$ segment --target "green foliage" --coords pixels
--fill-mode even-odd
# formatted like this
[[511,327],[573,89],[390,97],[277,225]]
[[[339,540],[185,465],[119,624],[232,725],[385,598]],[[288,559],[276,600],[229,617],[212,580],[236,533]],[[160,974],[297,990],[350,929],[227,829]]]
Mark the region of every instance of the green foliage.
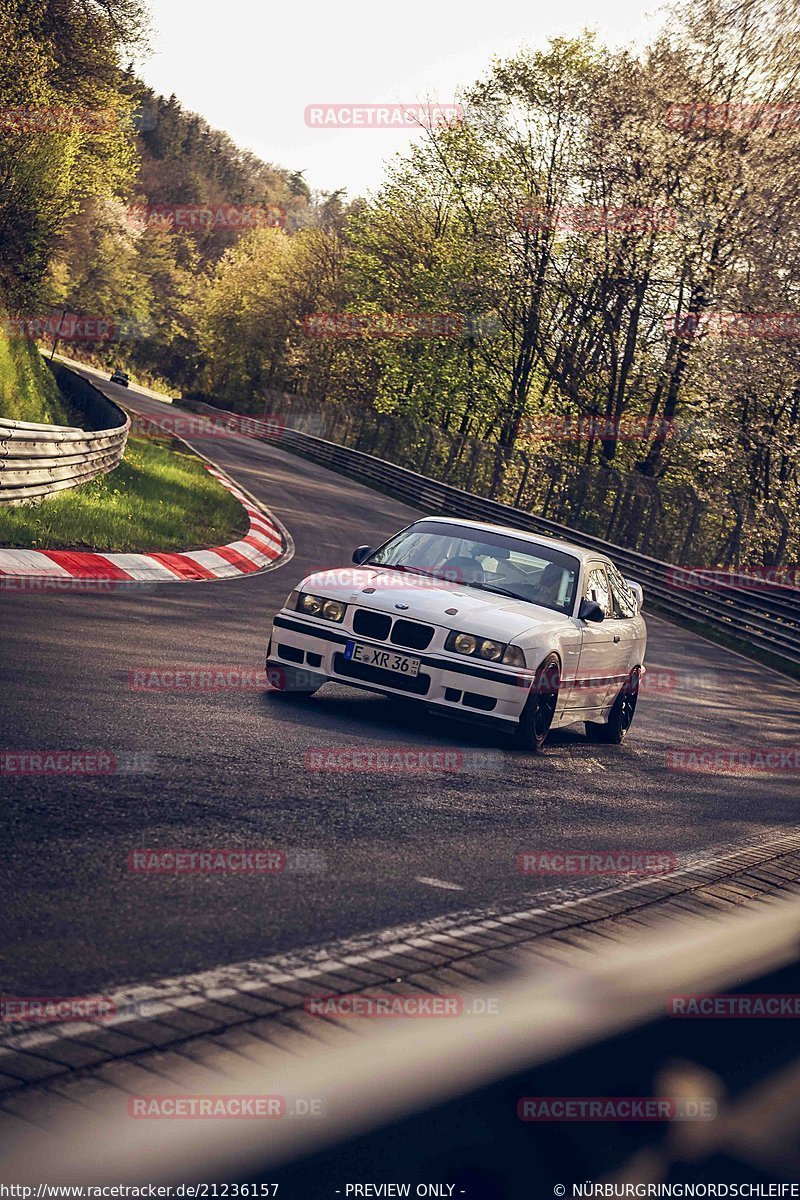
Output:
[[[46,0],[34,6],[22,0],[0,0],[0,101],[4,116],[0,147],[0,292],[14,311],[29,310],[41,297],[41,285],[60,234],[84,201],[125,187],[133,178],[132,105],[122,90],[118,59],[123,40],[138,37],[139,19],[134,0],[110,0],[103,4],[73,0]],[[17,121],[8,120],[11,112],[18,114]]]
[[74,422],[68,406],[58,390],[53,376],[44,363],[37,349],[32,343],[18,339],[10,339],[0,330],[0,417],[25,422],[69,425]]
[[[95,362],[116,363],[243,411],[261,411],[271,388],[344,402],[359,417],[368,411],[406,423],[406,444],[395,438],[392,453],[432,455],[444,475],[508,500],[521,498],[643,549],[653,545],[656,530],[669,529],[668,548],[685,544],[725,563],[796,553],[800,505],[800,358],[797,338],[765,340],[682,336],[679,323],[715,312],[800,312],[800,264],[797,241],[800,183],[795,169],[800,133],[794,121],[676,123],[670,105],[794,104],[800,24],[797,8],[774,0],[701,0],[690,8],[675,6],[662,33],[640,52],[609,50],[588,34],[498,60],[464,93],[465,121],[429,130],[393,162],[377,195],[347,205],[340,193],[312,196],[301,173],[265,164],[171,98],[158,97],[119,67],[121,48],[141,35],[136,0],[46,0],[32,13],[22,0],[0,0],[0,96],[6,104],[76,103],[112,108],[120,117],[109,131],[0,136],[0,288],[17,306],[34,301],[116,320],[121,340],[82,348]],[[274,205],[286,212],[285,227],[246,232],[220,226],[135,228],[128,216],[130,205]],[[306,319],[318,313],[454,315],[464,325],[452,336],[315,336]],[[601,431],[570,440],[560,435],[566,421],[594,419]]]
[[83,347],[85,355],[98,363],[123,363],[131,369],[171,380],[173,387],[193,388],[203,367],[203,343],[197,326],[205,280],[229,251],[234,252],[244,232],[223,219],[184,225],[152,218],[154,212],[192,206],[223,214],[231,206],[265,212],[279,227],[296,228],[307,220],[309,194],[299,175],[270,166],[235,145],[227,134],[213,129],[200,117],[184,110],[174,96],[166,100],[127,77],[124,88],[136,107],[137,132],[134,140],[139,170],[120,195],[88,200],[67,226],[49,276],[49,301],[82,312],[99,312],[113,320],[121,331],[116,342]]

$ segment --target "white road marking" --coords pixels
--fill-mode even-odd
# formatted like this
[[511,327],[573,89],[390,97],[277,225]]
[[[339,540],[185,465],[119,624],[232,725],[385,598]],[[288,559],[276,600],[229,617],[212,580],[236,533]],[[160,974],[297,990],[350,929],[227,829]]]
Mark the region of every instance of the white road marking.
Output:
[[462,886],[451,882],[443,881],[430,877],[416,877],[416,881],[430,886],[448,890],[464,890]]

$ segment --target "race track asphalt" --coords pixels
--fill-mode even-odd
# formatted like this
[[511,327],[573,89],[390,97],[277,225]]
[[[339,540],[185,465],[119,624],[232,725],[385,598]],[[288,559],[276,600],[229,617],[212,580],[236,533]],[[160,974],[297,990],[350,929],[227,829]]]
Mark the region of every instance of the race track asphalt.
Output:
[[[534,905],[551,897],[614,886],[612,877],[522,877],[515,863],[523,850],[635,849],[672,853],[680,866],[768,838],[798,824],[798,772],[685,773],[667,767],[666,749],[692,746],[796,749],[800,688],[789,680],[650,615],[648,665],[664,682],[643,692],[631,738],[622,747],[592,746],[579,728],[556,734],[541,758],[517,753],[496,734],[449,722],[369,693],[329,684],[313,698],[287,703],[258,689],[193,692],[133,690],[128,679],[132,668],[207,665],[261,668],[273,613],[299,579],[314,568],[348,565],[355,545],[380,541],[416,515],[406,506],[268,444],[234,435],[191,440],[280,517],[295,543],[292,561],[264,574],[203,584],[163,584],[147,592],[104,595],[0,592],[0,750],[93,749],[150,756],[144,771],[80,777],[1,776],[2,990],[13,993],[75,995],[271,955],[459,910]],[[316,773],[305,768],[307,748],[380,746],[483,750],[483,769],[445,774]],[[143,848],[268,847],[305,855],[305,867],[275,874],[159,875],[131,873],[128,852]],[[159,402],[108,384],[104,389],[141,413],[169,413]]]

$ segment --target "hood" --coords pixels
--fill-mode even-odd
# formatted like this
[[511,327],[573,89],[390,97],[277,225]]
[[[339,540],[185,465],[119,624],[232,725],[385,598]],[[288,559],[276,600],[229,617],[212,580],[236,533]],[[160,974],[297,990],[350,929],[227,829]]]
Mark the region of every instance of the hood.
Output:
[[563,626],[569,618],[548,608],[463,585],[381,567],[350,567],[318,572],[306,577],[298,589],[360,607],[389,613],[393,616],[427,622],[450,629],[457,629],[484,637],[502,638],[507,641],[527,633],[545,633]]

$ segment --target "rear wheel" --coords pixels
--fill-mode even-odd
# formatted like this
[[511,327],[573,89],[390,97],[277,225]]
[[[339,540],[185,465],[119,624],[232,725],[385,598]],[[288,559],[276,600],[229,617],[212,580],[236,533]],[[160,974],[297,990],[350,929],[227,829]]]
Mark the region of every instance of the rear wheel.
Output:
[[268,661],[266,665],[267,681],[273,694],[288,698],[294,697],[311,696],[326,682],[324,678],[312,672],[296,667],[273,663]]
[[526,705],[520,717],[516,733],[516,742],[519,748],[536,752],[541,751],[548,736],[556,708],[560,683],[560,663],[555,655],[550,655],[541,665],[536,674]]
[[637,703],[641,672],[638,666],[631,671],[612,708],[607,723],[586,722],[586,734],[592,740],[608,744],[622,744],[633,722]]

